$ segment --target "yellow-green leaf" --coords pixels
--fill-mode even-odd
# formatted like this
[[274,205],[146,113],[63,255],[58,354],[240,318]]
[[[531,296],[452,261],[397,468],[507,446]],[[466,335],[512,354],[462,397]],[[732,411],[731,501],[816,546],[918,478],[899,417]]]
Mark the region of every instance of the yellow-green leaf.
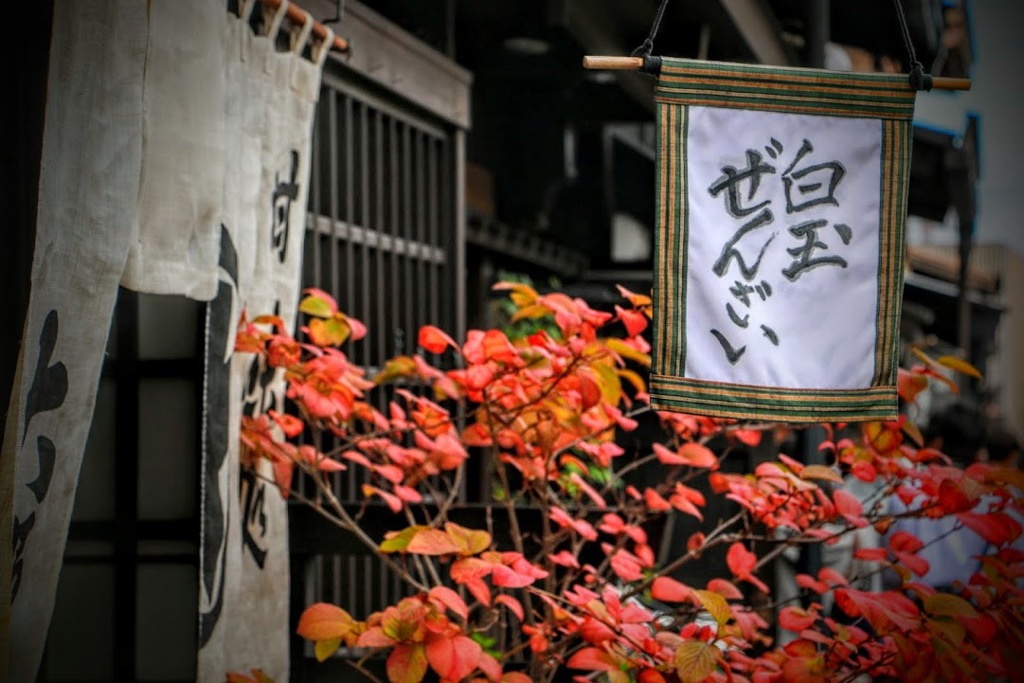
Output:
[[718,648],[700,640],[690,640],[679,645],[675,651],[674,663],[677,675],[685,683],[696,683],[705,679],[718,669]]
[[831,468],[824,465],[811,464],[803,468],[800,473],[800,478],[804,480],[822,480],[829,481],[840,484],[843,482],[842,477],[835,471]]
[[530,304],[518,309],[511,319],[512,322],[517,322],[524,319],[530,319],[541,318],[553,315],[550,309],[540,304]]
[[1024,490],[1024,472],[1015,468],[997,467],[986,473],[985,477],[987,481],[998,484],[1009,484],[1019,489]]
[[323,299],[313,296],[308,296],[301,301],[299,306],[299,310],[304,313],[321,318],[333,318],[334,311],[328,302]]
[[622,395],[622,387],[620,378],[614,367],[600,363],[596,363],[590,366],[594,372],[601,390],[602,399],[609,404],[614,406],[618,405],[620,399]]
[[314,343],[321,346],[334,346],[339,345],[349,338],[352,330],[346,321],[337,317],[327,319],[317,319],[311,320],[308,327],[310,336]]
[[727,600],[720,594],[716,592],[707,590],[696,590],[694,591],[704,608],[719,625],[725,625],[731,617],[731,612]]
[[980,371],[976,369],[973,365],[962,359],[951,355],[944,355],[939,357],[936,361],[941,366],[951,369],[955,371],[978,379],[982,378]]
[[940,634],[955,648],[959,648],[963,642],[966,635],[966,627],[959,622],[952,619],[944,618],[930,621],[929,626],[930,630],[936,634]]
[[946,593],[937,593],[923,598],[923,605],[925,612],[933,616],[961,617],[974,619],[978,617],[978,613],[970,603],[958,596]]
[[924,446],[924,437],[920,430],[915,423],[911,422],[909,420],[904,422],[901,428],[902,430],[917,446],[922,447]]
[[316,658],[321,663],[334,654],[340,646],[342,640],[340,637],[331,639],[316,641],[314,650]]
[[405,552],[413,538],[421,531],[432,528],[424,525],[416,525],[397,531],[388,532],[385,536],[385,540],[380,543],[379,547],[381,551],[386,553],[399,552]]
[[603,339],[604,346],[611,351],[626,359],[632,360],[648,368],[651,363],[651,356],[634,348],[620,339],[616,338]]
[[378,384],[400,378],[410,377],[416,375],[417,371],[417,366],[415,360],[409,356],[398,356],[387,361],[383,369],[374,377],[373,381]]
[[937,365],[937,361],[920,349],[916,347],[912,347],[911,350],[925,365],[933,367]]

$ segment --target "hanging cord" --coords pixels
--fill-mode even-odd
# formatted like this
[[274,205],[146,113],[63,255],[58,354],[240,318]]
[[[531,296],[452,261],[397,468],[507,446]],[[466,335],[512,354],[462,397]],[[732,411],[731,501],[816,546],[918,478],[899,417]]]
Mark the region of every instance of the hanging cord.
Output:
[[335,14],[333,17],[322,20],[321,23],[326,26],[328,24],[340,22],[343,19],[345,11],[345,0],[337,0]]
[[902,34],[909,58],[910,66],[909,80],[912,87],[916,90],[922,90],[931,91],[933,84],[932,76],[924,72],[924,68],[921,62],[917,60],[916,53],[912,41],[909,29],[902,5],[901,0],[893,0],[896,10]]
[[660,70],[661,62],[660,58],[652,56],[654,46],[653,42],[658,32],[669,0],[662,0],[662,1],[656,13],[650,32],[641,45],[632,51],[631,56],[636,57],[642,57],[644,60],[644,71],[651,73],[656,73]]

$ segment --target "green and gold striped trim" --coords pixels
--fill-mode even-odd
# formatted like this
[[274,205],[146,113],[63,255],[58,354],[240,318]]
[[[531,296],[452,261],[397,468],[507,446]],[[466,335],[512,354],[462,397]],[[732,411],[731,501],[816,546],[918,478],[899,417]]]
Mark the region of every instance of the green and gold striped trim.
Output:
[[692,413],[706,416],[793,422],[840,422],[870,420],[891,420],[896,418],[898,413],[896,385],[856,389],[789,389],[733,384],[668,376],[652,373],[650,383],[651,402],[653,409]]
[[898,369],[898,335],[901,313],[904,279],[904,246],[912,135],[912,125],[908,122],[882,121],[882,150],[880,184],[880,223],[879,227],[878,298],[876,326],[876,347],[875,370],[871,386],[896,384]]
[[750,109],[801,114],[912,120],[916,95],[905,74],[888,74],[837,72],[813,69],[744,65],[670,58],[664,57],[654,98],[659,102],[714,107]]

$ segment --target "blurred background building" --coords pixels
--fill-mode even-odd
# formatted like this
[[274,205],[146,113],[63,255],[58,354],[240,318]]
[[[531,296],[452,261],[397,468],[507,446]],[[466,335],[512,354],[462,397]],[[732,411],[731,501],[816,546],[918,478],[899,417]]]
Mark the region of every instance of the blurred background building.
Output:
[[[643,292],[651,288],[655,161],[653,79],[641,73],[582,70],[583,54],[626,55],[644,40],[658,6],[657,0],[304,0],[301,5],[321,21],[344,13],[335,30],[351,41],[351,54],[327,61],[316,123],[303,283],[335,294],[344,310],[370,325],[371,336],[354,350],[354,360],[372,369],[394,354],[412,351],[419,325],[433,323],[458,332],[494,322],[489,286],[504,273],[529,278],[541,288],[555,283],[601,306],[612,300],[615,282]],[[90,443],[85,457],[42,681],[186,681],[195,676],[202,305],[190,300],[123,293],[119,302]],[[919,125],[915,128],[903,341],[962,356],[986,372],[985,381],[964,383],[963,394],[990,403],[1019,429],[1024,413],[1024,363],[1016,352],[1024,343],[1024,259],[1019,252],[975,239],[983,120],[967,117],[952,132]],[[677,0],[669,3],[654,53],[700,59],[895,72],[907,70],[906,50],[891,0]],[[52,3],[31,3],[12,57],[3,61],[15,126],[3,130],[7,247],[0,252],[8,310],[0,326],[0,383],[9,394],[28,292]],[[315,597],[347,601],[357,613],[380,605],[391,587],[366,559],[324,547],[338,541],[295,508],[292,607],[296,613]],[[976,49],[968,0],[903,0],[918,57],[934,75],[971,76]],[[296,638],[292,679],[298,681],[331,675]]]

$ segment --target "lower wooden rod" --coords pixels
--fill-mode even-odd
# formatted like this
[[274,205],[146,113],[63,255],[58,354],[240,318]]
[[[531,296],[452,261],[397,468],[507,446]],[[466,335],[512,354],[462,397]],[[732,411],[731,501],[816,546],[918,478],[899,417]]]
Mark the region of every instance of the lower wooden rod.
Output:
[[[583,57],[583,65],[585,69],[606,70],[635,70],[642,69],[644,65],[643,57],[621,56],[596,56],[588,55]],[[965,91],[971,89],[971,80],[966,78],[932,77],[932,90],[946,90]]]

